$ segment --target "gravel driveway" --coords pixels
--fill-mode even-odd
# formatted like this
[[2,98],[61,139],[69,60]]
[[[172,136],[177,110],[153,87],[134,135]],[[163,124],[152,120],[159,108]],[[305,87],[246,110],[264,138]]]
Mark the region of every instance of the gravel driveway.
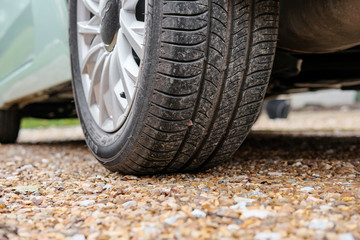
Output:
[[228,163],[204,173],[161,175],[142,177],[126,176],[109,172],[94,160],[85,145],[80,128],[22,130],[18,145],[0,146],[0,239],[129,239],[240,239],[336,239],[345,240],[360,239],[360,138],[360,111],[344,112],[308,112],[292,113],[289,120],[271,121],[262,116],[244,145]]

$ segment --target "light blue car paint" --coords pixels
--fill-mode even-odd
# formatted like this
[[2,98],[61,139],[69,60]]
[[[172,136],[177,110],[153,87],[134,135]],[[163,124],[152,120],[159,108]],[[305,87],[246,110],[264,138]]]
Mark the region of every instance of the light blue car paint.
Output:
[[67,2],[64,0],[0,0],[0,104],[0,108],[5,108],[21,99],[34,95],[52,87],[71,80],[71,73],[68,40],[68,19]]

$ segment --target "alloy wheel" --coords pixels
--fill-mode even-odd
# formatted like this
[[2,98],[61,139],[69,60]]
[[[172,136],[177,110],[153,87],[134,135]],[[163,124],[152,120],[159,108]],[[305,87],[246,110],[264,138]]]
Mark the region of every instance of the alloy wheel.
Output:
[[78,41],[79,59],[82,77],[82,84],[87,102],[92,116],[100,128],[107,132],[113,132],[120,128],[126,119],[130,111],[136,92],[141,60],[143,56],[143,50],[145,30],[145,0],[78,0],[77,9],[78,14],[77,23]]

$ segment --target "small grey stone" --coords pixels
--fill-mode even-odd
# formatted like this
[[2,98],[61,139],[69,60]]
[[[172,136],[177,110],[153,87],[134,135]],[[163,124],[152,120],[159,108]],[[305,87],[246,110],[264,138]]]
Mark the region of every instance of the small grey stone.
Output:
[[327,227],[328,223],[329,223],[327,219],[314,219],[309,223],[308,227],[311,229],[321,230],[325,230]]
[[205,212],[198,209],[194,209],[196,210],[193,210],[191,214],[194,216],[198,218],[205,218],[207,215]]
[[311,192],[315,190],[313,187],[304,187],[300,189],[300,191],[305,192]]
[[95,202],[95,200],[85,200],[83,201],[78,201],[77,204],[81,206],[87,206],[91,204],[94,204]]
[[77,235],[73,235],[71,238],[71,240],[86,240],[85,236],[82,234],[75,234]]
[[186,217],[184,216],[186,215],[178,214],[177,215],[169,217],[170,218],[165,219],[164,223],[167,224],[171,225],[172,224],[173,224],[178,220]]
[[135,201],[130,201],[123,203],[122,206],[125,207],[132,207],[137,205],[137,202]]
[[256,240],[276,240],[281,239],[281,235],[280,234],[271,232],[272,233],[259,232],[261,233],[258,233],[255,237]]
[[342,233],[344,234],[339,234],[338,236],[339,240],[355,240],[355,239],[351,233]]

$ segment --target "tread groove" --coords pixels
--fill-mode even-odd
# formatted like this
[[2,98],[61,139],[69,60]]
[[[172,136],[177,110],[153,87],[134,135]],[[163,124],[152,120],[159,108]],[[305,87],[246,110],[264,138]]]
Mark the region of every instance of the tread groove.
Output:
[[[206,43],[205,58],[208,59],[209,55],[210,38],[211,30],[212,22],[211,24],[212,6],[212,0],[208,0],[208,17],[207,34],[206,33],[207,38]],[[185,136],[184,136],[183,140],[179,146],[178,150],[174,156],[173,160],[169,162],[167,166],[160,171],[165,172],[175,163],[173,162],[177,161],[177,159],[181,153],[182,149],[183,149],[190,134],[190,127],[186,132]],[[203,69],[201,75],[200,85],[199,92],[201,96],[201,94],[204,88],[204,84],[202,84],[205,80],[206,70],[205,65],[205,61],[203,64]],[[198,109],[200,104],[201,98],[198,98],[195,104],[194,110],[190,120],[194,121],[196,114],[197,109]]]
[[[149,84],[140,86],[145,96],[140,102],[145,110],[141,114],[140,122],[135,122],[139,127],[138,132],[130,136],[132,145],[124,156],[118,152],[117,165],[109,162],[109,169],[122,171],[126,173],[139,175],[170,172],[201,170],[217,165],[231,155],[246,137],[260,109],[271,71],[277,39],[279,0],[159,0],[148,0],[150,10],[149,15],[158,21],[153,23],[158,31],[155,41],[156,48],[143,67],[152,64],[151,74],[141,81]],[[156,17],[152,15],[152,11],[157,12]]]

